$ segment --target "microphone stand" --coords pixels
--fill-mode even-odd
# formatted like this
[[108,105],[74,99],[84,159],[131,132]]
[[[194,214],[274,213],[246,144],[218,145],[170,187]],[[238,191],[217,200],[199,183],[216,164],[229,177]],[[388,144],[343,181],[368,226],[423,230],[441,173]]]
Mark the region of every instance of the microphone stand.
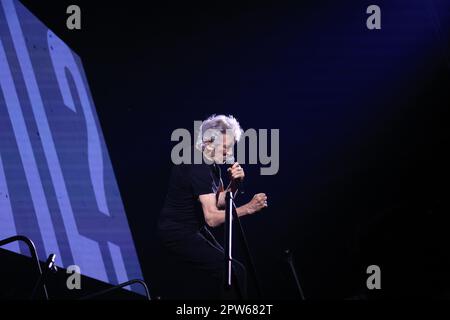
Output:
[[255,283],[258,298],[262,298],[261,290],[253,261],[242,225],[236,211],[235,196],[232,191],[227,191],[225,197],[226,208],[225,209],[225,230],[224,234],[225,238],[224,243],[224,249],[225,257],[224,261],[225,285],[225,289],[230,290],[232,285],[232,265],[233,259],[232,255],[233,243],[233,223],[235,219],[238,226],[238,232],[241,242],[244,247],[244,252],[250,269],[250,273]]
[[[36,248],[32,240],[24,236],[18,235],[6,239],[0,240],[0,247],[13,242],[18,241],[24,242],[28,247],[33,261],[36,266],[37,272],[39,276],[38,279],[39,282],[42,276],[42,271],[37,254]],[[48,295],[45,283],[43,283],[42,287],[45,299],[48,300]],[[33,297],[35,293],[36,292],[33,292]]]
[[294,265],[293,256],[292,252],[288,249],[285,251],[286,260],[289,265],[291,272],[294,278],[297,289],[299,292],[301,299],[301,300],[305,300],[305,298],[297,273]]
[[50,254],[47,259],[45,265],[45,267],[43,272],[39,277],[36,283],[31,296],[31,299],[35,299],[36,296],[38,291],[41,286],[45,288],[45,284],[48,277],[49,272],[57,273],[57,268],[55,264],[56,255],[54,254]]
[[126,282],[117,285],[111,288],[106,289],[80,298],[80,300],[86,300],[105,295],[108,293],[119,290],[120,289],[129,285],[137,283],[141,285],[144,289],[146,298],[146,300],[151,300],[151,298],[148,287],[144,281],[139,279],[133,279]]
[[233,203],[234,197],[233,193],[231,191],[227,191],[225,197],[226,208],[225,211],[225,229],[224,236],[225,234],[224,245],[224,251],[225,255],[224,264],[225,262],[224,269],[224,273],[226,282],[225,283],[225,288],[230,291],[232,284],[232,249],[233,221],[233,215],[232,213],[234,209]]

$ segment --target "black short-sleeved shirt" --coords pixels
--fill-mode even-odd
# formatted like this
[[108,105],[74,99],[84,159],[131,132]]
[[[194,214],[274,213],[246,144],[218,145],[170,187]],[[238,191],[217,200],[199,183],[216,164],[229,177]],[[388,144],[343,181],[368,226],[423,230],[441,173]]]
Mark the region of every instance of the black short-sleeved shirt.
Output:
[[[220,167],[215,164],[210,165],[205,163],[200,164],[185,164],[175,165],[172,167],[167,194],[158,222],[158,233],[163,240],[173,240],[180,239],[187,235],[192,234],[196,232],[205,225],[204,214],[198,199],[200,195],[215,193],[221,185],[222,181],[220,175]],[[195,148],[192,152],[199,152]]]

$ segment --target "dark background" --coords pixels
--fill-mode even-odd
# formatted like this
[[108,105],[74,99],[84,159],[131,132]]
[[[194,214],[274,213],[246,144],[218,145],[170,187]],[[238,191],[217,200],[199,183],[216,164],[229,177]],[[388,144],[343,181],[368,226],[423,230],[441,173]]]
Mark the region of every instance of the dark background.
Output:
[[[351,1],[339,2],[311,1],[161,2],[27,1],[23,3],[82,58],[119,186],[145,278],[153,294],[166,298],[179,297],[183,290],[179,274],[166,265],[154,237],[157,216],[164,200],[170,166],[171,132],[179,127],[193,130],[193,120],[202,120],[214,113],[234,114],[244,128],[280,129],[280,172],[274,176],[259,176],[259,165],[246,165],[246,193],[240,201],[248,200],[255,192],[268,193],[270,207],[260,214],[242,220],[266,298],[299,298],[283,256],[284,249],[291,248],[306,297],[311,299],[332,298],[392,298],[413,296],[450,297],[448,236],[446,218],[448,203],[447,109],[449,105],[450,64],[449,59],[450,4],[446,1]],[[382,273],[382,290],[376,293],[366,290],[366,267],[372,264],[380,265]],[[66,30],[66,7],[77,3],[82,9],[82,31]],[[380,5],[382,13],[382,30],[369,31],[366,27],[366,7],[372,4]]]

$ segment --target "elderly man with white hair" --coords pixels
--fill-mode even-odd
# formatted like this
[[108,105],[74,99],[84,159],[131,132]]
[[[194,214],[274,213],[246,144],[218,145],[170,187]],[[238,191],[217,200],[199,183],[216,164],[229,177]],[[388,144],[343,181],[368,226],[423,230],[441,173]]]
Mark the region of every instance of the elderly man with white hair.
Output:
[[[158,234],[165,248],[177,259],[190,265],[203,272],[213,283],[214,292],[205,292],[203,298],[247,298],[246,268],[239,262],[233,259],[234,285],[231,291],[225,291],[223,278],[224,270],[224,250],[209,230],[222,224],[225,220],[225,193],[230,190],[235,193],[239,181],[243,180],[245,176],[243,168],[237,162],[227,169],[230,179],[230,184],[225,189],[222,181],[220,165],[232,157],[235,143],[241,138],[242,130],[237,120],[233,116],[213,115],[202,123],[193,153],[199,152],[204,160],[201,164],[185,163],[173,166],[167,194],[158,223]],[[267,197],[263,192],[254,196],[251,201],[237,208],[236,212],[239,217],[256,213],[267,206]]]

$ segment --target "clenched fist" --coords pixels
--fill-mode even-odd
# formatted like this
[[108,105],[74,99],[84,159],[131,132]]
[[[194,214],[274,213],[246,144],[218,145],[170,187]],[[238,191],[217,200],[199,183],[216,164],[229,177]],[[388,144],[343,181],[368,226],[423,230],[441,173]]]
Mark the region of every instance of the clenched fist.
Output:
[[257,212],[268,206],[267,202],[267,198],[266,194],[262,193],[260,193],[255,195],[254,195],[253,199],[246,205],[247,207],[247,214],[252,214]]

